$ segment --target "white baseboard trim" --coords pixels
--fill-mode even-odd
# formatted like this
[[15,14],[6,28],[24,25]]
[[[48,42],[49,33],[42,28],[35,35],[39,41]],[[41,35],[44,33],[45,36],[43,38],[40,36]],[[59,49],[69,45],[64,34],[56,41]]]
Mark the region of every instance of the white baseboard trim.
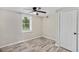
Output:
[[[2,48],[8,46],[14,45],[22,42],[28,41],[34,39],[41,37],[44,37],[48,39],[55,40],[56,43],[56,38],[51,37],[44,35],[43,36],[39,36],[26,40],[24,40],[16,42],[10,43],[6,45],[0,46],[0,48]],[[56,45],[58,46],[57,42]]]
[[6,45],[0,46],[0,48],[2,48],[8,46],[14,45],[22,42],[28,41],[34,39],[41,37],[42,36],[38,36],[33,38],[32,38],[28,40],[24,40],[16,42],[10,43]]
[[42,36],[48,39],[56,40],[54,37],[50,37],[48,36],[44,35]]

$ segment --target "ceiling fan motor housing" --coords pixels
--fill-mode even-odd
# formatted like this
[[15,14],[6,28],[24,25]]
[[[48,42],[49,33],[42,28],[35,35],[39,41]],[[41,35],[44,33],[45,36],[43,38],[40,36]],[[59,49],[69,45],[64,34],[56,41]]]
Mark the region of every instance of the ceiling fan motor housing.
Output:
[[33,11],[37,11],[37,7],[33,7]]
[[38,15],[40,15],[37,13],[41,12],[39,13],[47,13],[44,11],[40,11],[41,8],[39,7],[34,7],[32,8],[34,13],[35,11],[37,16]]

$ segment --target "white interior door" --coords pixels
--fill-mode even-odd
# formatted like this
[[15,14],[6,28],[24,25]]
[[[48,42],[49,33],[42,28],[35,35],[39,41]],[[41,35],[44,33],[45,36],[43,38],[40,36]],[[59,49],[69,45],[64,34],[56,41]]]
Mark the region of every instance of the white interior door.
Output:
[[65,48],[72,51],[76,51],[76,37],[75,32],[76,34],[76,26],[77,28],[76,23],[77,14],[75,13],[77,13],[76,10],[72,10],[70,11],[65,11],[61,12],[60,21],[60,45]]

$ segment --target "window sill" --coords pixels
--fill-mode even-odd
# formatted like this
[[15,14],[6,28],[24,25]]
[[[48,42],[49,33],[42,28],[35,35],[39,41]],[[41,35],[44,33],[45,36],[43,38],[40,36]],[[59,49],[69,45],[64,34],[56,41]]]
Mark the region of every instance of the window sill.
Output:
[[31,32],[33,31],[21,31],[25,33]]

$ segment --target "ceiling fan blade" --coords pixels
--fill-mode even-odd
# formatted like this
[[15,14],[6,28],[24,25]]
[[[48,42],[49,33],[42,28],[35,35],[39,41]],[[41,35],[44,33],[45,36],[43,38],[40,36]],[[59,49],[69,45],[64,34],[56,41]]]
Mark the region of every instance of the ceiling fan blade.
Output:
[[31,13],[33,13],[33,11],[28,12]]
[[38,11],[36,12],[47,13],[44,11]]
[[23,9],[26,10],[32,10],[32,8],[27,8],[29,9],[25,8]]
[[31,14],[34,12],[32,11],[28,12],[26,12],[24,13]]

